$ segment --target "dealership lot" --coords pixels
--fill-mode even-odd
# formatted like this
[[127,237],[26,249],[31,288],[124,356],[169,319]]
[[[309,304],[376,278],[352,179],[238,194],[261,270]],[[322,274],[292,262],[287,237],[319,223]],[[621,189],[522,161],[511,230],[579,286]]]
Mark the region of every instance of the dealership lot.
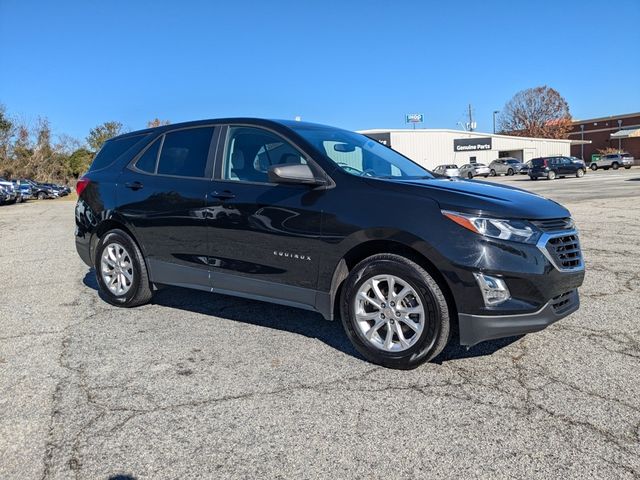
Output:
[[366,363],[351,347],[338,322],[325,322],[319,315],[290,308],[176,288],[160,290],[152,304],[132,310],[113,308],[98,297],[94,275],[77,257],[73,243],[73,202],[43,201],[0,208],[0,477],[5,478],[107,478],[125,474],[137,478],[417,478],[421,477],[630,478],[640,477],[640,325],[640,243],[640,168],[626,171],[589,172],[584,178],[532,181],[526,176],[500,177],[486,180],[527,189],[564,203],[573,213],[581,233],[587,268],[581,310],[541,333],[484,343],[467,351],[452,344],[436,362],[408,372],[389,370]]

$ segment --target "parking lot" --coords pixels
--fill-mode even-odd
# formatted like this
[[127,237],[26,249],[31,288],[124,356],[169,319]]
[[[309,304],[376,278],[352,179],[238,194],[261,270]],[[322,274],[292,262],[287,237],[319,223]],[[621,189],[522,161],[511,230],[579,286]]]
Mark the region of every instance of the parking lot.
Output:
[[291,308],[177,288],[161,289],[151,305],[129,310],[113,307],[99,299],[95,277],[74,252],[74,202],[60,199],[0,207],[0,478],[9,478],[389,478],[640,478],[640,167],[629,170],[588,172],[584,178],[530,181],[526,175],[486,180],[525,188],[561,202],[571,210],[580,229],[587,269],[580,310],[540,333],[484,343],[467,350],[452,343],[436,361],[412,371],[389,370],[366,363],[350,345],[339,322],[326,322],[317,314]]

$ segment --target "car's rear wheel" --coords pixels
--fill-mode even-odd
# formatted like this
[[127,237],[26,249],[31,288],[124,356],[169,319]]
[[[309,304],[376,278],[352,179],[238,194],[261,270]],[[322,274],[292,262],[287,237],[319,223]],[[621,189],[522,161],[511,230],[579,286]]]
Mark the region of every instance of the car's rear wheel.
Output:
[[580,178],[584,176],[584,172],[580,167],[576,172],[576,177]]
[[547,179],[550,180],[554,180],[556,177],[556,173],[553,171],[549,171],[548,174]]
[[589,167],[594,171],[596,171],[598,168],[599,167],[595,164],[593,164]]
[[507,176],[511,176],[514,175],[514,170],[511,168],[510,167],[507,171]]
[[490,173],[489,175],[493,177],[496,176],[496,172],[493,168],[492,170],[491,168]]
[[146,303],[152,298],[152,291],[145,262],[141,252],[137,245],[126,232],[116,229],[108,232],[100,240],[96,249],[95,262],[96,275],[101,292],[106,301],[114,305],[125,307],[135,307]]
[[410,369],[432,359],[440,353],[448,342],[450,333],[450,318],[446,299],[437,283],[429,273],[416,263],[402,256],[391,254],[379,254],[365,259],[353,268],[342,290],[340,303],[342,320],[345,331],[357,350],[371,362],[390,368]]
[[615,170],[617,170],[619,168],[619,164],[617,162],[613,162],[612,164],[612,168]]
[[530,174],[530,179],[533,180],[537,180],[538,177],[532,176]]
[[468,179],[473,179],[473,175],[470,171],[467,175]]

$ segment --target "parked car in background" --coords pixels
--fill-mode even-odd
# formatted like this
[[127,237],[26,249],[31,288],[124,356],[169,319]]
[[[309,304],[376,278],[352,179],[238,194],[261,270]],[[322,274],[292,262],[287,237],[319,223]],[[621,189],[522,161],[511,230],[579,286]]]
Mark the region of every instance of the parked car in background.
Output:
[[16,202],[18,195],[12,182],[8,181],[5,179],[0,177],[0,186],[2,186],[4,191],[4,196],[3,203],[8,204],[12,204]]
[[571,176],[575,176],[579,178],[585,175],[586,169],[584,162],[580,163],[576,162],[570,157],[555,156],[553,157],[544,157],[536,158],[531,160],[531,167],[528,173],[532,180],[536,180],[540,177],[552,180],[558,177]]
[[513,175],[517,173],[521,174],[525,174],[529,171],[527,165],[523,163],[519,160],[514,158],[508,157],[496,159],[489,164],[490,176],[502,175],[503,174],[508,176]]
[[31,185],[27,183],[20,183],[20,181],[14,181],[15,188],[20,194],[20,202],[24,202],[33,198],[33,193]]
[[466,164],[459,168],[459,176],[463,178],[467,178],[471,179],[477,176],[481,176],[488,177],[490,173],[489,167],[483,164],[479,163],[470,163]]
[[451,178],[460,176],[460,174],[458,166],[454,164],[449,164],[445,165],[439,165],[432,171],[437,175],[445,176]]
[[62,197],[68,195],[67,187],[64,187],[56,184],[48,183],[43,184],[43,185],[51,189],[56,197]]
[[20,183],[26,183],[30,185],[32,189],[32,197],[40,200],[56,198],[57,196],[52,188],[48,187],[33,180],[29,179],[20,179]]
[[604,155],[597,159],[591,161],[590,168],[595,171],[599,168],[606,170],[610,168],[616,170],[621,167],[629,170],[634,163],[635,158],[628,153],[616,153],[614,154],[610,154]]

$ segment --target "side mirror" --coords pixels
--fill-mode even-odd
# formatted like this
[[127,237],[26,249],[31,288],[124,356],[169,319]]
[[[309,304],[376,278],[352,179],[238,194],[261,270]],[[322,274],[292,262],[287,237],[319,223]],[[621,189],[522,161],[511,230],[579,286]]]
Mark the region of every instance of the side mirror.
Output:
[[317,178],[309,166],[305,164],[283,164],[269,167],[268,172],[268,178],[271,183],[286,184],[301,184],[315,186],[325,185],[327,181]]

